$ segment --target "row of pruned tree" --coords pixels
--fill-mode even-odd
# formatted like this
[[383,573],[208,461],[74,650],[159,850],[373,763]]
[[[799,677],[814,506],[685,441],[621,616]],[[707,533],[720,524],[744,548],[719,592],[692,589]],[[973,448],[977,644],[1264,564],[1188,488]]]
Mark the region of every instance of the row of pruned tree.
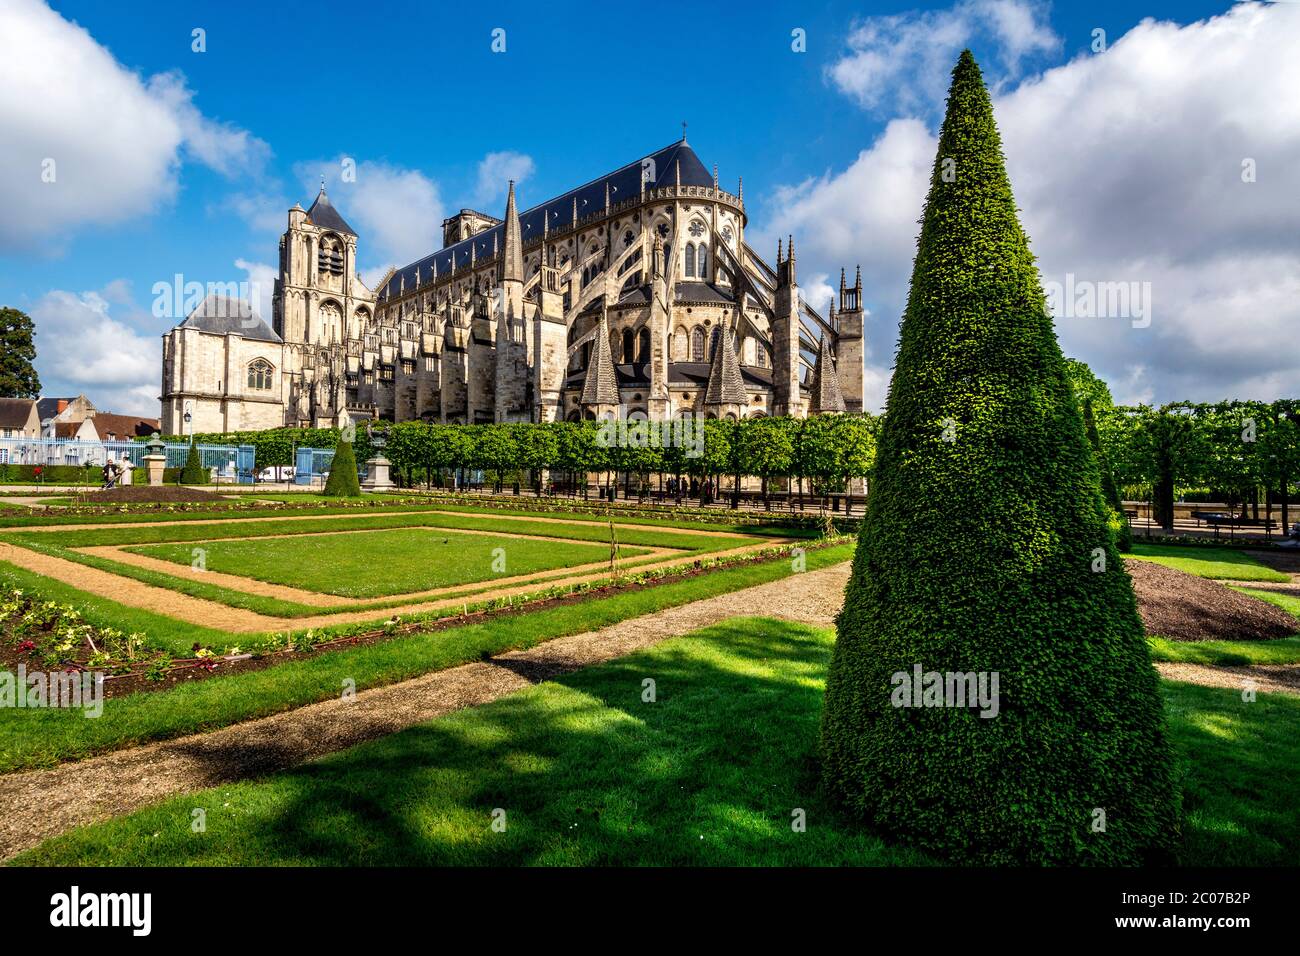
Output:
[[1300,479],[1300,401],[1287,399],[1275,401],[1229,401],[1214,403],[1175,402],[1161,406],[1118,406],[1096,409],[1098,429],[1105,454],[1118,484],[1150,497],[1155,520],[1164,528],[1172,528],[1174,502],[1180,488],[1207,488],[1232,508],[1253,508],[1255,518],[1262,503],[1269,518],[1276,503],[1280,508],[1283,527],[1290,525],[1290,500]]
[[473,469],[489,474],[498,488],[512,475],[524,474],[537,485],[545,471],[584,481],[592,474],[601,475],[609,485],[620,480],[646,487],[666,477],[714,479],[716,488],[729,481],[735,499],[744,478],[758,479],[765,497],[774,479],[790,479],[794,489],[823,493],[846,490],[854,479],[865,479],[874,459],[875,417],[870,415],[823,415],[806,419],[764,418],[738,420],[693,419],[660,423],[644,421],[445,425],[413,421],[391,426],[385,453],[404,482],[432,484],[453,473]]

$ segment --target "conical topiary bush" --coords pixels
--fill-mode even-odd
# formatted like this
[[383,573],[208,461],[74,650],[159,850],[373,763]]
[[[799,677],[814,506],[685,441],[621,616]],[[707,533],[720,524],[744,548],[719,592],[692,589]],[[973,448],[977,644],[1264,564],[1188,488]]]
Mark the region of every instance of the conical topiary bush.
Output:
[[[966,50],[953,73],[877,455],[877,466],[828,675],[822,730],[823,775],[830,793],[873,829],[952,861],[969,863],[1124,864],[1166,857],[1176,837],[1178,808],[1157,682],[1128,576],[1112,544],[1095,456],[1089,446],[1007,177],[989,98],[974,58]],[[947,675],[982,675],[991,706],[958,706],[972,682]],[[931,673],[943,678],[938,694]]]
[[1096,425],[1092,401],[1084,398],[1082,408],[1085,431],[1097,461],[1104,500],[1112,512],[1110,524],[1114,532],[1117,546],[1120,551],[1126,553],[1132,551],[1132,530],[1124,514],[1123,503],[1114,480],[1110,466],[1101,445],[1100,438]]
[[336,445],[324,491],[325,496],[344,497],[358,497],[361,493],[355,456],[352,442],[341,436]]
[[209,483],[210,477],[208,470],[202,466],[200,454],[197,449],[195,442],[192,440],[188,450],[187,457],[180,475],[180,485],[201,485]]

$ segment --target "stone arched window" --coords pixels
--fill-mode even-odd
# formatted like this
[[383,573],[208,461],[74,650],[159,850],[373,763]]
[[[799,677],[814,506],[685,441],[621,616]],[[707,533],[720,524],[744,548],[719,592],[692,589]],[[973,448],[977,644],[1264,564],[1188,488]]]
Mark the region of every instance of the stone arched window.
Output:
[[274,369],[270,362],[259,357],[249,364],[247,368],[247,385],[250,390],[268,391],[272,388]]
[[707,247],[702,243],[698,246],[697,255],[697,270],[699,278],[704,279],[708,279],[708,254]]
[[650,332],[648,328],[643,327],[639,332],[637,336],[637,346],[636,361],[641,363],[650,361],[651,342]]
[[673,361],[686,361],[688,358],[689,336],[684,326],[677,326],[671,338],[670,345],[670,352]]
[[691,360],[694,362],[703,362],[706,360],[705,353],[705,344],[704,333],[701,328],[697,327],[693,330],[691,337]]
[[635,349],[635,335],[631,329],[624,329],[622,332],[622,361],[626,363],[630,363],[634,361]]
[[708,357],[710,361],[712,360],[720,341],[721,332],[720,328],[715,327],[712,331],[709,341]]
[[684,275],[692,279],[696,276],[695,243],[687,243],[685,249],[685,262]]

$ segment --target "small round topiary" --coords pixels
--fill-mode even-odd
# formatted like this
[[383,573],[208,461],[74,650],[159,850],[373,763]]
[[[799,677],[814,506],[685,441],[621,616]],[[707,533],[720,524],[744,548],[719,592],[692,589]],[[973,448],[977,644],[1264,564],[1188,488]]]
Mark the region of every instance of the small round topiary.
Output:
[[1178,804],[1158,685],[1130,582],[1109,531],[1098,466],[1069,383],[1028,241],[1019,223],[990,102],[974,57],[966,50],[955,68],[927,200],[892,383],[878,441],[875,477],[846,593],[826,688],[821,751],[827,789],[871,828],[955,862],[981,864],[1129,864],[1167,859],[1178,837]]

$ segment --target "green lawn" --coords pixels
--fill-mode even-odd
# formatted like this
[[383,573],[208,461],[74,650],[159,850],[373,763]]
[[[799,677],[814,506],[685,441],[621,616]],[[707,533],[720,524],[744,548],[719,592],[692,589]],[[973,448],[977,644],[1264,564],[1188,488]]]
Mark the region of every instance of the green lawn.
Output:
[[[43,767],[113,749],[209,730],[338,696],[344,680],[352,680],[358,690],[384,685],[565,635],[593,630],[671,607],[783,578],[794,573],[790,560],[779,560],[721,569],[636,590],[619,590],[582,601],[500,616],[439,631],[403,635],[365,646],[325,652],[263,669],[105,701],[103,717],[88,720],[75,710],[0,708],[0,772]],[[74,604],[88,622],[148,632],[154,645],[187,649],[194,641],[221,648],[231,643],[231,635],[176,621],[77,591],[58,582],[0,563],[0,571],[17,585],[52,599]],[[808,550],[805,557],[808,571],[851,560],[853,544]],[[248,635],[245,647],[255,646],[259,635]],[[351,633],[365,628],[359,625],[335,629]]]
[[1269,568],[1240,551],[1229,548],[1205,547],[1183,547],[1172,545],[1158,545],[1135,543],[1132,554],[1125,556],[1150,561],[1204,578],[1269,582],[1289,582],[1287,575]]
[[[84,530],[28,532],[13,529],[0,537],[30,549],[196,597],[263,614],[289,618],[332,613],[311,605],[251,594],[212,583],[132,566],[107,558],[79,553],[75,548],[102,545],[130,546],[164,542],[179,545],[172,552],[188,565],[193,557],[193,542],[212,548],[207,542],[363,530],[417,528],[466,529],[513,534],[556,536],[600,545],[602,559],[608,555],[609,524],[591,521],[557,523],[533,520],[510,520],[497,516],[471,513],[441,514],[394,514],[382,512],[325,519],[313,514],[270,521],[232,520],[213,524],[209,515],[205,521],[177,521],[169,514],[167,523],[146,527],[115,523]],[[699,553],[742,547],[787,530],[776,527],[740,532],[726,526],[709,526],[719,537],[683,535],[678,528],[700,527],[682,522],[669,526],[644,529],[616,528],[617,539],[623,547],[624,571],[654,559],[634,560],[642,553],[631,548],[664,547]],[[402,603],[404,598],[389,598],[335,611],[382,610]],[[490,578],[484,580],[484,587],[491,587]]]
[[[609,545],[513,537],[464,534],[438,529],[409,528],[370,532],[233,540],[137,547],[128,550],[191,566],[196,548],[204,552],[207,570],[344,597],[367,598],[404,594],[608,561]],[[647,554],[646,548],[619,547],[620,559]]]
[[[905,847],[889,846],[841,818],[820,795],[815,747],[833,631],[768,620],[738,619],[483,706],[465,710],[264,780],[215,788],[55,838],[21,857],[19,863],[51,865],[517,865],[904,865],[931,862]],[[1300,847],[1294,796],[1300,784],[1300,745],[1293,730],[1300,718],[1300,700],[1269,694],[1247,705],[1233,692],[1166,683],[1171,732],[1180,755],[1188,812],[1180,861],[1186,865],[1293,864]],[[191,832],[192,809],[206,809],[206,833]],[[645,679],[656,681],[656,701],[643,701]],[[796,832],[791,824],[802,809],[807,832]],[[504,811],[505,830],[492,828],[494,811]]]
[[1217,666],[1232,666],[1258,664],[1289,664],[1300,663],[1300,635],[1276,640],[1210,641],[1175,641],[1158,637],[1148,638],[1153,659],[1158,661],[1195,663]]

